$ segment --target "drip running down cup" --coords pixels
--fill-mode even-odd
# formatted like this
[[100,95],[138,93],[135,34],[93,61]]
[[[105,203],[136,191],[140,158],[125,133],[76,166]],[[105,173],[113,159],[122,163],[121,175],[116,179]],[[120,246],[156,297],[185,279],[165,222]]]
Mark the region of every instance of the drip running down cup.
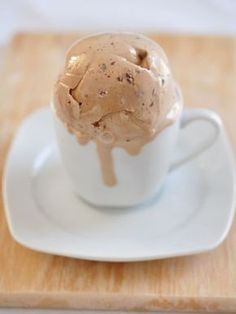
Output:
[[[220,133],[221,127],[220,118],[214,113],[208,110],[201,109],[183,110],[183,102],[181,92],[171,73],[167,58],[161,47],[155,42],[140,34],[128,33],[107,33],[93,35],[79,40],[68,50],[63,71],[56,82],[54,91],[53,108],[57,140],[63,163],[71,181],[74,192],[82,198],[92,204],[98,206],[123,207],[134,206],[142,203],[156,194],[160,188],[169,170],[177,167],[190,160],[212,145]],[[185,156],[171,164],[174,158],[176,141],[179,134],[179,130],[195,120],[205,120],[214,127],[214,135],[203,140],[195,149]]]

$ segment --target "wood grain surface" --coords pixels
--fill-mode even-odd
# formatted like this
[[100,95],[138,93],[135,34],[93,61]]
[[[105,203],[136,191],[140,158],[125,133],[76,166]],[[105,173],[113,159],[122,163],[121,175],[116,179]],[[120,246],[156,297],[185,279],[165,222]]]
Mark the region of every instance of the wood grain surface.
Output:
[[[234,223],[229,235],[222,245],[213,251],[196,256],[184,257],[146,262],[126,263],[109,263],[78,260],[39,253],[25,248],[15,242],[10,235],[5,219],[2,195],[0,195],[0,306],[12,306],[94,309],[148,310],[211,311],[215,312],[226,311],[236,312],[236,224]],[[31,34],[20,34],[14,37],[9,47],[0,80],[0,171],[2,175],[6,154],[13,136],[22,119],[31,112],[48,105],[53,84],[63,60],[65,50],[79,35]],[[167,52],[173,71],[183,90],[185,103],[190,106],[206,107],[215,110],[222,116],[234,147],[236,150],[236,41],[232,38],[155,35],[153,36]]]

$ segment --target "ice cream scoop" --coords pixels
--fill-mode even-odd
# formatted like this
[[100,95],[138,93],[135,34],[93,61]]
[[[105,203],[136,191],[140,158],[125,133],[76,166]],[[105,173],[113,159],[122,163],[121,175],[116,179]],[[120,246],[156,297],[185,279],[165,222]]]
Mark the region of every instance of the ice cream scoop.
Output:
[[92,140],[96,143],[98,155],[100,162],[104,183],[111,186],[116,184],[116,179],[112,156],[112,149],[116,147],[123,148],[130,154],[138,154],[144,145],[151,141],[161,130],[174,122],[180,114],[182,107],[182,100],[180,91],[171,74],[167,58],[164,52],[157,43],[142,35],[131,33],[106,33],[91,36],[78,40],[69,50],[66,57],[64,69],[55,85],[54,100],[54,106],[57,114],[69,131],[76,135],[80,144],[85,144]]

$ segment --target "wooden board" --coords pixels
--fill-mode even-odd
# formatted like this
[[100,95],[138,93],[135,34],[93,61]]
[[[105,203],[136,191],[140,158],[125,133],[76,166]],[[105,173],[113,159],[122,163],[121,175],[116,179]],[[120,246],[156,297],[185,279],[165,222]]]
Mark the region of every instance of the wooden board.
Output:
[[[154,310],[229,311],[236,312],[236,223],[234,223],[229,236],[220,247],[209,253],[193,256],[146,262],[126,263],[107,263],[86,261],[54,256],[36,252],[25,248],[15,242],[11,237],[6,223],[1,195],[0,208],[0,306],[54,307],[65,308],[139,310]],[[0,82],[0,171],[2,176],[4,162],[9,145],[20,122],[29,113],[48,104],[53,84],[63,60],[65,49],[77,36],[75,34],[67,35],[46,34],[42,35],[20,34],[13,38],[6,55],[6,59]],[[170,59],[175,76],[183,88],[185,103],[191,106],[202,106],[216,110],[222,116],[235,149],[236,147],[236,40],[231,38],[154,35],[166,51]]]

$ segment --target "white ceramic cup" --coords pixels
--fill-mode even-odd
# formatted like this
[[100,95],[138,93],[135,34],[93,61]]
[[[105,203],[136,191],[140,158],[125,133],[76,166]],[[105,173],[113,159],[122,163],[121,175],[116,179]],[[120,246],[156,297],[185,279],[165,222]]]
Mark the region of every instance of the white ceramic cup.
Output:
[[[189,109],[184,110],[180,118],[173,124],[167,127],[152,141],[146,144],[138,155],[134,156],[129,155],[126,151],[120,148],[114,148],[112,152],[117,180],[117,185],[110,187],[104,185],[99,161],[95,143],[92,141],[85,145],[80,145],[76,138],[73,134],[69,133],[63,124],[55,114],[55,127],[58,145],[63,163],[72,184],[72,188],[76,194],[86,201],[96,206],[117,207],[126,207],[135,206],[144,202],[156,194],[159,190],[168,172],[190,160],[211,146],[219,135],[222,125],[221,119],[214,112],[204,109]],[[179,130],[184,128],[190,123],[197,120],[204,120],[211,124],[214,128],[214,134],[206,138],[189,153],[178,160],[171,164],[174,158],[174,151]]]

